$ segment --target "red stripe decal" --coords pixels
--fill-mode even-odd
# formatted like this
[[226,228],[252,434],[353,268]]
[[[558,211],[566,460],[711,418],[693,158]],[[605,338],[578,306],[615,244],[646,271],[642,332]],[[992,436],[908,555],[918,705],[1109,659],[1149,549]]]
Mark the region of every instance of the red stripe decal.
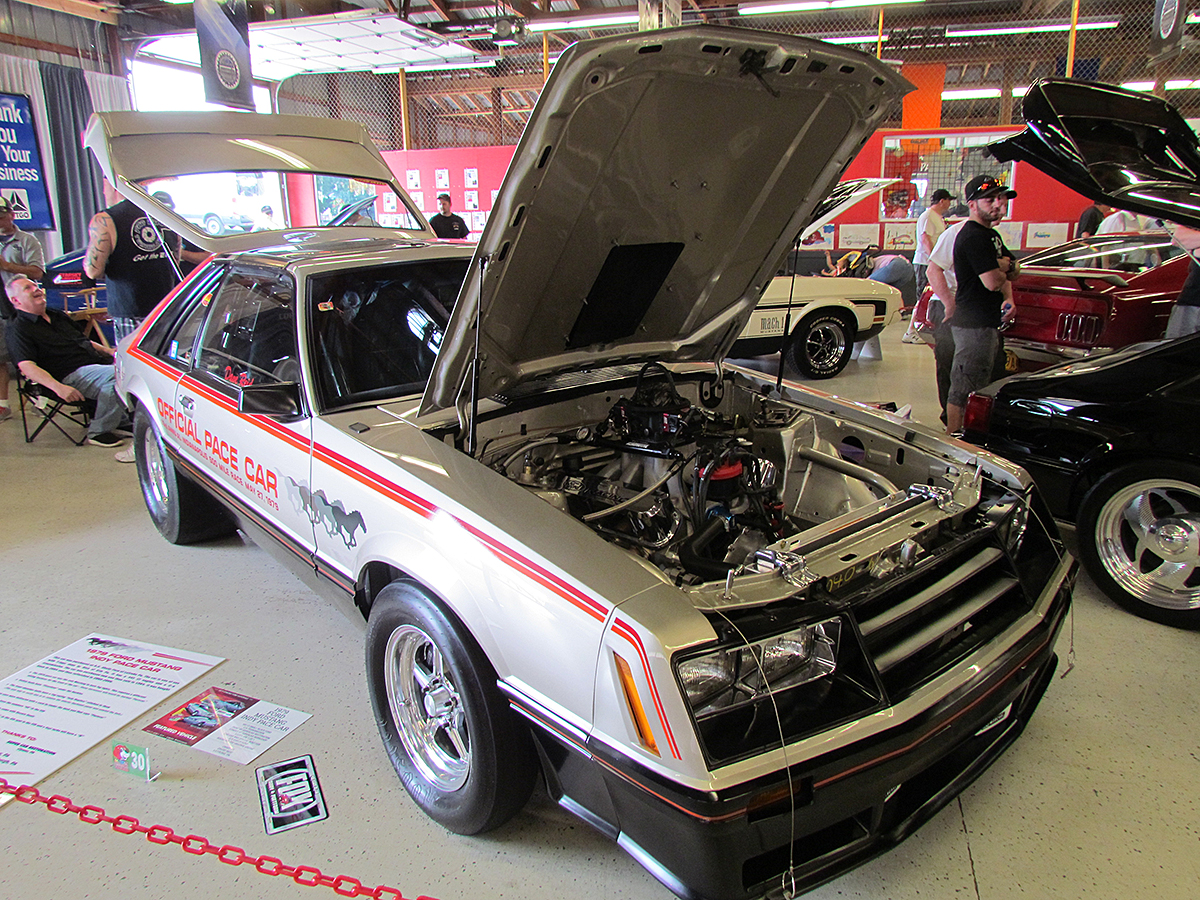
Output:
[[629,625],[618,618],[614,618],[612,629],[634,646],[642,663],[645,675],[649,684],[654,705],[667,738],[673,756],[677,759],[681,759],[679,751],[668,722],[655,681],[652,675],[644,646],[639,636]]

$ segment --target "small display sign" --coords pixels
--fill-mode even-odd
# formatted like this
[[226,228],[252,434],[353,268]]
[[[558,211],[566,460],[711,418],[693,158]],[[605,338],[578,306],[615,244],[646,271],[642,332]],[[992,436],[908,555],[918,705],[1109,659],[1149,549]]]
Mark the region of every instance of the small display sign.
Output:
[[114,740],[112,744],[112,752],[114,769],[118,772],[126,774],[141,780],[149,781],[153,779],[150,773],[150,758],[148,748]]
[[306,755],[259,768],[256,773],[265,828],[268,835],[277,833],[327,818],[328,815],[312,756]]

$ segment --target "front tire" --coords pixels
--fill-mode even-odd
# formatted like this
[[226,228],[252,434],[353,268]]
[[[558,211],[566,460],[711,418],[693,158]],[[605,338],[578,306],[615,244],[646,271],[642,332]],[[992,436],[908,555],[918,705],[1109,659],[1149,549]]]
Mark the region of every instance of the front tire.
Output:
[[787,352],[788,359],[793,367],[808,377],[815,379],[826,379],[839,374],[847,364],[851,355],[853,343],[853,329],[841,315],[826,312],[817,314],[801,321],[793,333]]
[[162,536],[172,544],[189,544],[227,535],[235,531],[235,525],[227,510],[215,499],[191,480],[179,474],[150,416],[144,408],[139,407],[134,418],[134,438],[136,467],[143,497],[152,520]]
[[224,230],[224,225],[220,217],[215,214],[210,214],[206,215],[203,221],[203,225],[205,232],[211,236],[219,236],[223,234]]
[[1106,476],[1090,489],[1081,505],[1077,521],[1080,556],[1091,578],[1109,598],[1133,613],[1156,622],[1182,628],[1200,628],[1200,466],[1172,462],[1142,462],[1122,468]]
[[497,828],[517,813],[530,797],[536,773],[536,756],[528,727],[513,712],[497,686],[497,675],[481,649],[458,620],[414,584],[396,581],[380,591],[371,608],[366,641],[368,689],[384,746],[408,794],[427,815],[452,832],[469,835]]

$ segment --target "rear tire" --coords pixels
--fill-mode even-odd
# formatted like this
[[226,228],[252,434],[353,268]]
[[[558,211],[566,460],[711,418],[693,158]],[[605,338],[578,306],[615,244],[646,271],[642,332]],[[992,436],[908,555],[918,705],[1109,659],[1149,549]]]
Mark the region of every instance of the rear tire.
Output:
[[816,314],[801,321],[793,333],[787,348],[787,358],[793,367],[809,378],[818,379],[830,378],[840,373],[848,362],[852,352],[854,328],[838,313],[825,312]]
[[150,517],[162,536],[172,544],[188,544],[228,535],[235,530],[235,524],[230,514],[218,501],[192,481],[179,473],[170,457],[154,423],[145,409],[139,407],[135,415],[133,432],[138,479]]
[[468,835],[492,830],[512,818],[528,801],[538,769],[530,729],[511,708],[497,686],[497,675],[482,650],[456,618],[417,586],[404,581],[391,583],[377,595],[370,612],[366,641],[368,689],[384,747],[409,795],[426,814],[452,832]]
[[207,214],[203,221],[203,227],[206,233],[212,236],[220,236],[224,231],[224,226],[220,217],[215,214]]
[[1200,467],[1186,463],[1148,461],[1126,466],[1105,476],[1089,490],[1080,507],[1076,528],[1080,554],[1088,574],[1108,597],[1134,614],[1160,623],[1183,628],[1200,628]]

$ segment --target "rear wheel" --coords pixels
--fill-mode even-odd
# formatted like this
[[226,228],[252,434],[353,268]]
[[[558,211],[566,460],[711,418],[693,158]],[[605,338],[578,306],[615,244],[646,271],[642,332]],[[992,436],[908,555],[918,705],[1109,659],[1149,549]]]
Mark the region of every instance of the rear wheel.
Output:
[[407,792],[425,813],[449,830],[461,834],[474,834],[494,829],[515,815],[526,803],[536,776],[536,757],[529,729],[511,709],[497,686],[497,675],[481,649],[455,618],[415,585],[398,581],[383,588],[371,608],[366,643],[368,687],[383,744]]
[[206,215],[203,221],[204,230],[211,236],[218,236],[222,234],[224,230],[223,222],[219,216],[210,213]]
[[826,312],[814,315],[801,321],[795,330],[787,349],[787,357],[792,366],[809,378],[820,379],[833,377],[843,370],[850,358],[853,342],[853,329],[845,319],[836,313]]
[[1191,628],[1200,628],[1200,466],[1172,462],[1143,462],[1121,468],[1098,481],[1084,498],[1076,524],[1081,558],[1090,576],[1111,600],[1140,616],[1163,624]]
[[187,544],[227,535],[235,531],[235,525],[229,513],[218,501],[176,469],[150,416],[143,408],[139,408],[134,419],[134,440],[137,472],[144,499],[152,521],[165,539],[174,544]]

